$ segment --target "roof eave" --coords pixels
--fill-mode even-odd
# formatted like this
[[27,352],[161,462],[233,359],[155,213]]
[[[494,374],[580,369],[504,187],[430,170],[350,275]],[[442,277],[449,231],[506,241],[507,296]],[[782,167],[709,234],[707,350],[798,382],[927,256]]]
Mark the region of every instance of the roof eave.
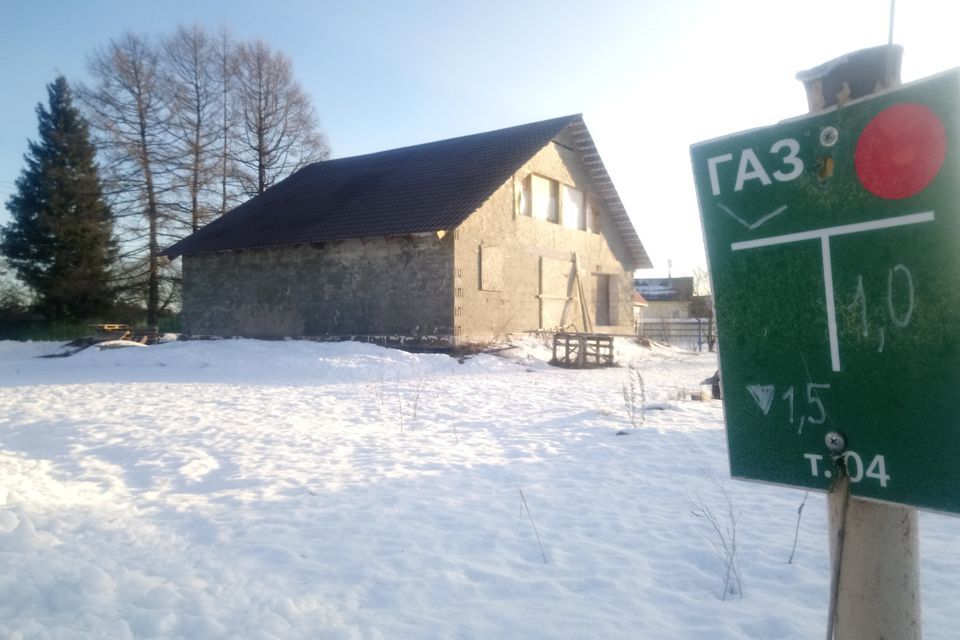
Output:
[[603,162],[582,117],[578,117],[568,126],[574,143],[586,166],[597,189],[597,193],[613,220],[626,246],[631,262],[627,266],[635,270],[649,268],[653,266],[644,247]]

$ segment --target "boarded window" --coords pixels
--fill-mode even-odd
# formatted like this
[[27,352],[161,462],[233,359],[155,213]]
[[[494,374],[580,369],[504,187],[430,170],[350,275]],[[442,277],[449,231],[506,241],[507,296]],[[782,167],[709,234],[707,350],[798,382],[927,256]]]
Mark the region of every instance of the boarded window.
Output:
[[610,298],[609,294],[610,286],[610,275],[597,275],[596,300],[596,325],[601,326],[606,326],[610,325]]
[[530,217],[532,214],[532,198],[531,187],[532,175],[527,175],[521,180],[515,183],[516,194],[516,215]]
[[557,182],[540,176],[532,175],[531,180],[532,204],[533,217],[537,219],[546,220],[553,222],[559,222],[558,189],[559,186]]
[[597,275],[597,326],[608,327],[620,324],[620,277],[613,275],[602,273]]
[[585,230],[599,233],[599,226],[597,212],[586,193],[580,189],[560,183],[555,180],[534,174],[528,174],[521,179],[514,179],[514,190],[515,215],[553,222],[570,229]]
[[587,230],[587,214],[585,202],[585,195],[583,191],[566,185],[562,185],[562,210],[563,226],[572,229]]
[[617,276],[608,276],[609,317],[608,315],[609,325],[618,325],[620,322],[619,316],[620,306],[620,285],[621,279]]
[[503,248],[499,246],[494,246],[482,245],[480,248],[480,289],[487,291],[504,291],[504,261]]
[[540,264],[540,329],[554,329],[565,326],[573,322],[573,314],[571,293],[574,274],[572,261],[566,260],[559,260],[541,257]]
[[589,198],[586,198],[586,230],[596,233],[599,233],[599,219],[596,208],[592,204]]
[[614,326],[619,324],[619,309],[620,299],[619,278],[608,274],[598,274],[596,282],[596,326]]

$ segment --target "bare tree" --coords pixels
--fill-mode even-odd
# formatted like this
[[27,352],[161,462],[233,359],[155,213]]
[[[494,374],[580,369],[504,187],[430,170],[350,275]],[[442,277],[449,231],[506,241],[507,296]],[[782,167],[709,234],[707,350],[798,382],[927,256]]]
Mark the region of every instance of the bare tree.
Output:
[[171,148],[169,134],[170,111],[164,99],[159,71],[158,51],[146,37],[128,32],[88,58],[88,69],[96,85],[80,91],[87,108],[104,165],[104,178],[115,214],[124,222],[128,232],[124,242],[128,252],[123,256],[132,264],[143,263],[143,269],[127,269],[126,284],[139,288],[139,282],[146,281],[147,324],[156,326],[160,300],[159,252],[161,227],[166,218],[162,199],[166,194],[169,177],[168,170]]
[[692,269],[693,287],[693,296],[707,296],[711,295],[711,282],[709,272],[702,266],[697,266]]
[[261,42],[235,45],[225,30],[213,37],[200,26],[180,28],[159,44],[129,32],[93,54],[87,62],[94,85],[80,92],[97,146],[110,204],[116,215],[123,253],[116,268],[118,292],[123,301],[146,305],[148,323],[155,326],[159,311],[176,303],[180,282],[178,268],[170,268],[158,257],[161,249],[236,205],[243,196],[257,194],[306,164],[329,156],[326,138],[320,130],[310,100],[293,78],[290,60]]
[[265,43],[259,40],[251,44],[241,44],[238,51],[238,96],[243,128],[236,157],[244,190],[250,195],[260,194],[277,181],[308,163],[324,159],[329,156],[329,148],[325,137],[319,129],[313,108],[308,97],[293,78],[291,61],[281,53],[272,51]]
[[237,48],[231,39],[226,28],[221,28],[215,54],[221,98],[220,127],[220,155],[218,165],[218,175],[220,183],[220,195],[219,214],[225,213],[239,201],[239,189],[235,188],[237,174],[231,152],[231,143],[235,142],[237,126],[236,121],[239,108],[236,88],[237,84],[238,68],[236,52]]
[[699,319],[703,324],[704,336],[710,352],[714,351],[716,344],[716,326],[710,280],[708,272],[702,267],[693,268],[694,294],[689,304],[688,311],[690,317]]
[[179,27],[170,37],[163,39],[161,63],[164,86],[169,102],[170,115],[169,130],[174,151],[172,155],[174,186],[177,192],[173,200],[174,205],[184,217],[191,231],[196,231],[217,212],[216,198],[223,104],[217,43],[200,25],[191,28]]

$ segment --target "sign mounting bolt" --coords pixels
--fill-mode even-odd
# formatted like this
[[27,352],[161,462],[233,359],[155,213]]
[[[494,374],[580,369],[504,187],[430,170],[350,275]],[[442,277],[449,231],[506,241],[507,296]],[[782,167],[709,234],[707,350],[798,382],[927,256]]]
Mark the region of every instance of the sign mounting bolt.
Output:
[[837,128],[832,126],[828,126],[821,130],[819,139],[822,146],[827,147],[832,147],[837,141],[839,137],[839,132]]
[[825,437],[825,444],[832,454],[837,455],[841,453],[845,450],[846,445],[844,437],[839,432],[828,432]]

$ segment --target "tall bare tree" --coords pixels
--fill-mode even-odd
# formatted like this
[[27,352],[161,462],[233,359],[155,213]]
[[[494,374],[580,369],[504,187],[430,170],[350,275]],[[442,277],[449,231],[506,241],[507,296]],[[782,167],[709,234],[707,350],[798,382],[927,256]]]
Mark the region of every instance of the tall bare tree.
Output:
[[713,353],[716,343],[716,326],[714,314],[713,299],[711,291],[711,284],[709,274],[704,268],[698,266],[693,269],[693,295],[688,307],[690,317],[697,318],[705,323],[704,330],[704,338],[707,342],[709,351]]
[[170,180],[169,166],[172,150],[169,132],[171,115],[168,102],[165,98],[159,70],[159,51],[146,37],[128,32],[93,54],[88,60],[88,70],[95,83],[93,87],[85,89],[80,93],[87,107],[104,163],[104,177],[115,213],[125,224],[129,234],[125,237],[129,264],[143,265],[126,275],[128,285],[137,286],[139,282],[146,281],[147,324],[156,327],[160,305],[159,257],[161,226],[170,218],[169,203],[162,199],[168,195]]
[[308,163],[329,157],[327,140],[319,128],[311,101],[293,78],[290,60],[261,42],[235,44],[224,29],[216,37],[197,26],[180,28],[157,44],[143,36],[127,33],[93,54],[87,62],[94,85],[81,91],[104,170],[103,175],[119,227],[125,230],[120,244],[126,251],[117,272],[129,286],[127,300],[146,303],[148,324],[156,324],[158,313],[176,299],[180,276],[159,258],[160,249],[203,225],[209,219],[234,207],[243,197],[256,194]]
[[220,195],[219,214],[225,213],[239,202],[239,189],[237,185],[237,176],[231,151],[231,145],[236,139],[237,126],[236,122],[239,109],[236,87],[238,74],[237,65],[237,45],[232,41],[226,28],[221,28],[216,50],[216,61],[221,99],[220,128],[220,154],[218,164],[218,176],[220,183]]
[[184,217],[191,231],[196,231],[218,211],[220,203],[216,202],[221,140],[221,132],[224,94],[221,90],[220,71],[217,42],[200,25],[189,28],[180,26],[173,34],[162,41],[162,54],[160,61],[165,91],[169,100],[171,141],[174,152],[171,157],[175,192],[173,204]]
[[297,82],[293,78],[291,61],[259,40],[251,44],[243,43],[238,50],[238,94],[243,130],[235,157],[240,171],[239,176],[244,189],[249,196],[261,193],[278,180],[309,163],[327,158],[330,154],[327,140],[319,128],[312,104]]

